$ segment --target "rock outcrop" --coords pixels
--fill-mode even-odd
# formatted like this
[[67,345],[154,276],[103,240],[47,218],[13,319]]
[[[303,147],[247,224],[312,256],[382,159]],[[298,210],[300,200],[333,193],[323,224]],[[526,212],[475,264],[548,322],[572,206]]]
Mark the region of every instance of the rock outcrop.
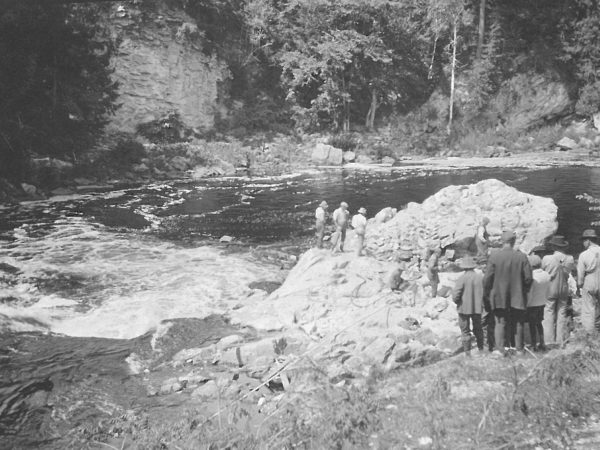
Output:
[[333,146],[321,143],[318,143],[315,147],[312,152],[311,158],[312,162],[317,164],[332,165],[341,165],[343,161],[343,151]]
[[390,255],[399,249],[401,242],[409,243],[415,250],[438,245],[444,247],[452,245],[465,248],[469,246],[475,234],[479,220],[486,215],[490,220],[488,227],[492,240],[499,239],[502,230],[514,230],[517,235],[517,247],[527,252],[557,230],[557,207],[552,199],[526,194],[495,179],[488,179],[472,185],[447,187],[425,200],[422,204],[410,203],[390,220],[382,224],[372,219],[367,228],[367,246],[372,253],[381,257]]

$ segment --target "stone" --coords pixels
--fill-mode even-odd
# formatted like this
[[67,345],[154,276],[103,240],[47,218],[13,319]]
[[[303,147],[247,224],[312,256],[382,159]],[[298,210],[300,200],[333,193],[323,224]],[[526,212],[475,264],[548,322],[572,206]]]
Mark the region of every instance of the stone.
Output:
[[568,137],[563,137],[563,138],[559,140],[556,144],[557,147],[568,150],[572,150],[578,146],[576,142],[572,139]]
[[548,76],[536,73],[522,73],[505,82],[501,87],[494,100],[494,104],[505,105],[500,113],[502,122],[501,127],[514,130],[524,130],[542,124],[546,121],[561,117],[572,110],[574,101],[570,98],[568,86],[563,82],[554,80]]
[[342,150],[327,144],[322,143],[318,143],[313,150],[311,156],[311,161],[317,164],[332,165],[341,165],[343,161],[343,152]]
[[391,165],[392,165],[395,163],[395,159],[389,156],[384,156],[381,160],[382,164]]
[[357,159],[356,157],[356,162],[360,164],[372,164],[373,162],[372,158],[366,155],[358,155]]
[[378,364],[385,364],[390,356],[396,344],[394,340],[390,338],[386,337],[379,337],[365,348],[362,353],[364,354],[366,359],[370,360]]
[[179,382],[177,378],[170,378],[172,379],[165,380],[162,384],[160,388],[160,394],[165,395],[173,392],[177,392],[183,389],[183,385]]
[[219,240],[220,243],[229,243],[233,242],[235,238],[227,235],[223,235]]
[[193,398],[197,398],[201,399],[218,397],[219,393],[219,388],[214,380],[209,380],[204,384],[200,386],[193,391],[191,395]]
[[147,165],[143,163],[141,163],[139,164],[133,165],[132,170],[136,173],[144,173],[149,171],[149,169]]
[[[464,248],[472,242],[481,216],[486,216],[491,220],[488,229],[492,241],[499,242],[502,229],[513,229],[517,236],[516,247],[527,253],[546,238],[554,233],[558,227],[557,218],[557,207],[552,199],[526,194],[495,179],[488,179],[472,185],[456,186],[448,186],[425,200],[422,204],[410,203],[390,220],[382,224],[372,221],[367,228],[365,244],[368,250],[377,255],[390,255],[408,241],[413,248],[427,246],[429,241],[438,243],[444,247]],[[505,214],[507,209],[511,211],[510,215]]]
[[58,187],[60,188],[53,189],[51,192],[51,194],[56,196],[69,195],[73,194],[73,192],[71,189],[63,187]]
[[374,222],[380,224],[384,223],[392,219],[397,213],[397,208],[387,207],[381,210],[376,214],[374,218]]
[[216,344],[217,349],[221,350],[227,348],[231,347],[240,343],[243,342],[243,338],[241,336],[237,335],[232,335],[224,337]]
[[355,152],[351,151],[347,151],[343,153],[343,161],[346,163],[350,163],[355,161],[356,157],[356,156]]
[[593,115],[592,117],[594,126],[597,130],[600,130],[600,112],[598,112],[594,114]]
[[33,185],[26,183],[21,183],[21,187],[26,194],[29,195],[35,195],[37,192],[37,188]]

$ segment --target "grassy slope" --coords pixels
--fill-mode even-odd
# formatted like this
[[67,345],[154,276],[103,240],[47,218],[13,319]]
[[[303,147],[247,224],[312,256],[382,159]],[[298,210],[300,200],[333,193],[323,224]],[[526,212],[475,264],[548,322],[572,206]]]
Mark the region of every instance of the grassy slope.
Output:
[[120,448],[125,438],[127,448],[172,448],[176,449],[215,448],[257,449],[270,448],[358,448],[512,449],[529,448],[557,449],[570,448],[594,448],[600,441],[594,434],[591,442],[583,443],[582,434],[596,420],[594,413],[600,411],[600,345],[596,339],[577,337],[563,350],[555,350],[542,354],[494,359],[489,356],[466,358],[460,355],[429,366],[385,373],[372,369],[367,377],[341,385],[332,385],[318,364],[308,360],[306,367],[292,375],[292,388],[278,396],[266,393],[267,401],[261,405],[260,394],[225,409],[220,417],[209,417],[219,405],[201,405],[195,410],[175,411],[168,417],[140,417],[124,419],[116,428],[122,431],[118,438],[104,440],[106,445]]

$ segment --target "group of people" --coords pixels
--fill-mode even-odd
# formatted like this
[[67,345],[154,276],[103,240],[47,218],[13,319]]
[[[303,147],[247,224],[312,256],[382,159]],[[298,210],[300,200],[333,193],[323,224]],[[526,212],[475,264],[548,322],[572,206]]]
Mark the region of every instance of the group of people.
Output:
[[[367,211],[364,207],[360,207],[350,222],[350,216],[349,207],[346,202],[341,202],[339,207],[333,211],[332,218],[335,229],[331,239],[332,247],[332,252],[343,252],[346,236],[346,232],[349,226],[353,227],[356,237],[356,255],[361,256],[363,252],[367,221],[366,215]],[[323,248],[326,226],[328,218],[328,205],[326,201],[322,201],[315,212],[317,248]]]
[[581,319],[584,329],[591,333],[600,332],[600,253],[599,238],[594,229],[585,230],[582,235],[582,244],[585,250],[580,254],[577,265],[572,256],[565,253],[568,243],[563,236],[555,235],[545,245],[534,248],[529,256],[514,248],[516,237],[514,231],[504,231],[501,236],[502,247],[487,256],[488,235],[485,227],[489,221],[483,220],[476,236],[478,260],[487,259],[485,273],[476,270],[478,264],[475,258],[466,255],[458,264],[465,272],[457,279],[453,292],[453,300],[457,305],[464,351],[469,355],[471,351],[471,329],[475,336],[478,349],[483,353],[486,337],[489,350],[500,356],[506,355],[507,348],[515,347],[518,354],[525,353],[524,334],[525,322],[529,323],[532,350],[545,350],[547,345],[563,345],[569,337],[568,313],[573,296],[580,291],[582,300]]

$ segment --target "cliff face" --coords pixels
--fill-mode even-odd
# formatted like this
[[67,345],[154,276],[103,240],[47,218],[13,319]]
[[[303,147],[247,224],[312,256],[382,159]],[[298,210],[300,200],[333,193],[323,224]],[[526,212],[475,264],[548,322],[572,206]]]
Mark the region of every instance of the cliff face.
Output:
[[217,96],[219,83],[229,76],[226,65],[215,57],[205,55],[201,50],[201,36],[190,17],[181,11],[163,10],[150,12],[131,6],[112,6],[106,18],[118,46],[114,59],[114,79],[119,82],[120,107],[111,119],[110,127],[123,131],[134,131],[136,125],[163,117],[167,112],[176,111],[188,126],[207,129],[213,126],[215,113],[218,108]]

